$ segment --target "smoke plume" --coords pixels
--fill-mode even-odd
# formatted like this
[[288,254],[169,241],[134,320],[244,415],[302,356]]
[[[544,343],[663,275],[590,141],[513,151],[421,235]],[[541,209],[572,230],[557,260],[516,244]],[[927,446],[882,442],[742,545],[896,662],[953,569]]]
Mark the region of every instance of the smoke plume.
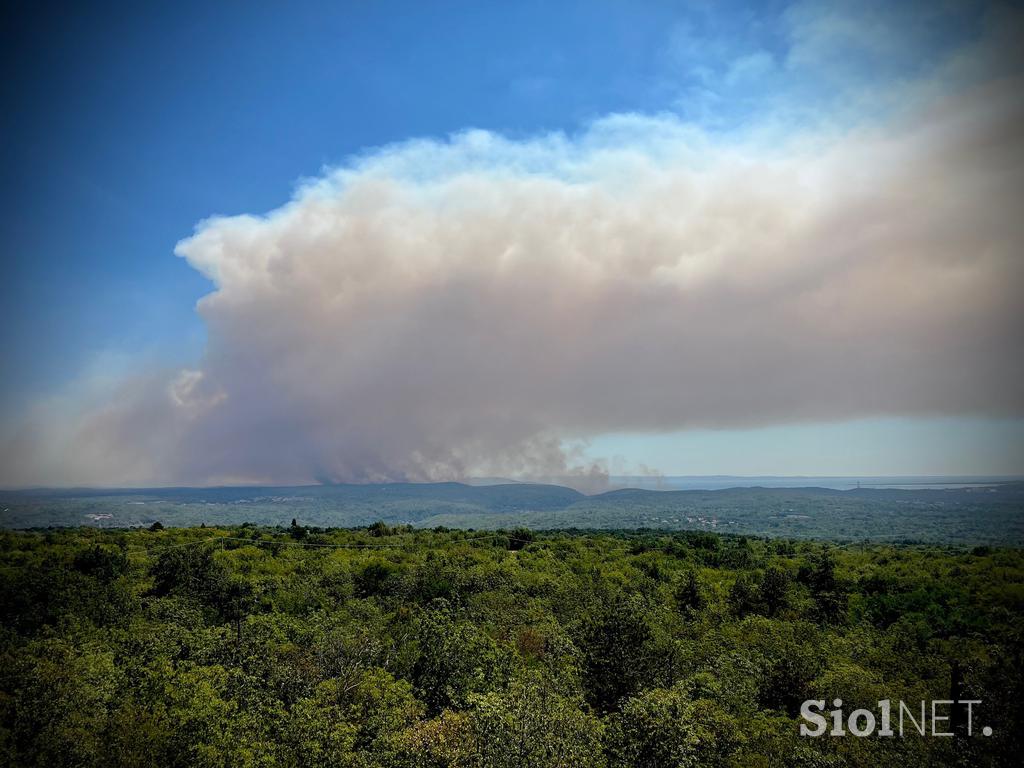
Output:
[[169,483],[421,480],[486,475],[601,475],[573,447],[607,431],[734,427],[899,414],[1020,416],[1024,411],[1020,296],[1024,234],[1024,83],[1008,77],[925,99],[857,129],[808,131],[780,141],[715,137],[671,116],[618,115],[599,120],[578,136],[550,135],[520,142],[473,130],[442,141],[416,141],[376,150],[301,187],[286,205],[265,215],[211,218],[176,250],[215,285],[197,306],[209,334],[205,355],[191,370],[140,372],[109,391],[63,404],[41,403],[3,448],[4,482]]

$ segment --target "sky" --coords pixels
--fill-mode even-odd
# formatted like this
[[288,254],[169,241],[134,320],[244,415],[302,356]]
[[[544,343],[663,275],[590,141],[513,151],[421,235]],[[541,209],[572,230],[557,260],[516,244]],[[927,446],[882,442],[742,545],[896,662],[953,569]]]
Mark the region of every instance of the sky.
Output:
[[628,473],[789,475],[1024,474],[1024,385],[1021,322],[1022,62],[1014,44],[1024,29],[1019,5],[970,2],[591,2],[583,3],[12,3],[0,12],[1,132],[0,485],[129,485],[449,479],[472,475],[560,476]]

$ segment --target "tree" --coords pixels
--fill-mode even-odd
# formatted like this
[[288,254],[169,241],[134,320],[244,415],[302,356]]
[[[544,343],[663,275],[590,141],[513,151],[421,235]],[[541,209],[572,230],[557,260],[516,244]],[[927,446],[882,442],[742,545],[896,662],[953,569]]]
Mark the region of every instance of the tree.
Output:
[[771,617],[775,616],[788,605],[788,594],[790,582],[788,574],[780,568],[775,566],[767,568],[762,576],[759,589],[760,599],[765,615]]
[[255,592],[252,583],[238,578],[228,578],[220,580],[211,595],[215,606],[222,617],[235,625],[236,640],[240,646],[242,640],[242,627],[243,621],[251,609],[254,600]]
[[598,610],[596,614],[586,617],[580,645],[584,655],[584,675],[589,701],[601,713],[613,711],[621,699],[636,692],[647,675],[653,643],[653,632],[649,623],[645,604],[638,596],[621,596]]
[[681,685],[668,689],[652,689],[625,701],[620,712],[612,716],[608,739],[609,763],[614,768],[632,768],[637,765],[646,768],[684,768],[702,766],[725,766],[738,741],[738,724],[713,701],[690,701]]
[[508,543],[508,549],[512,551],[520,550],[535,540],[535,535],[533,531],[526,528],[520,527],[515,529],[509,534]]
[[298,540],[302,540],[306,538],[307,534],[306,528],[298,524],[297,519],[293,518],[290,527],[289,532],[292,538]]
[[354,583],[356,594],[361,597],[367,597],[383,593],[388,583],[396,573],[397,569],[393,564],[380,560],[375,560],[365,565],[354,577]]
[[737,616],[742,618],[756,611],[761,599],[758,586],[751,574],[742,572],[736,579],[730,589],[728,600],[732,612]]
[[674,596],[677,607],[685,613],[690,614],[698,612],[705,606],[706,599],[700,585],[695,571],[690,568],[678,582],[674,592]]
[[581,700],[567,698],[542,674],[535,673],[516,678],[506,689],[471,697],[471,724],[474,741],[474,765],[480,768],[518,768],[527,766],[539,768],[586,768],[602,765],[601,740],[602,728],[599,720],[587,711]]
[[128,568],[128,561],[123,552],[106,547],[102,547],[97,544],[90,548],[78,551],[75,555],[73,562],[74,569],[103,583],[109,583],[126,573]]
[[420,619],[417,639],[420,654],[414,666],[413,675],[419,696],[427,705],[430,712],[435,713],[447,707],[463,708],[472,694],[488,692],[503,685],[508,676],[510,658],[507,650],[500,649],[495,642],[471,622],[457,620],[447,600],[439,599],[432,602]]
[[847,586],[838,580],[835,573],[835,559],[830,551],[824,550],[814,560],[810,565],[802,566],[800,575],[808,585],[816,605],[816,612],[818,620],[825,624],[839,624],[845,620],[848,602]]
[[154,583],[152,593],[157,596],[165,596],[173,594],[199,599],[214,607],[227,576],[226,568],[215,560],[205,541],[193,545],[170,548],[161,552],[150,570]]

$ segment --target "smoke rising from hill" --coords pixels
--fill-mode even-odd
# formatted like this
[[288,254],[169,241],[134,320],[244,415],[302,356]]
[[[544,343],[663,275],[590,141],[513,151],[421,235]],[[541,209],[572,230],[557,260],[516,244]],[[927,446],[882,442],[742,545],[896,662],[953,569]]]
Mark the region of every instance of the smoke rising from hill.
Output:
[[216,286],[197,306],[209,332],[206,354],[193,370],[140,372],[108,390],[63,404],[41,403],[2,450],[6,483],[167,483],[421,480],[483,475],[580,476],[600,483],[603,468],[583,459],[577,442],[608,431],[733,427],[884,415],[1023,414],[1020,293],[1024,236],[1024,86],[1007,78],[952,95],[935,96],[881,125],[842,132],[809,133],[778,143],[716,139],[673,117],[611,116],[581,134],[514,141],[480,131],[383,148],[302,187],[288,204],[266,215],[205,220],[176,250]]

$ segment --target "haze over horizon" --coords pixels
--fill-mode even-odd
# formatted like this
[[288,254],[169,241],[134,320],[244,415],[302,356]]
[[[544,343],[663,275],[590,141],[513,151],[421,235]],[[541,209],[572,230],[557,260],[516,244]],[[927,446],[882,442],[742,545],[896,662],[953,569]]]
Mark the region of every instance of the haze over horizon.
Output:
[[144,486],[448,480],[482,476],[568,477],[581,486],[617,475],[1018,476],[1024,473],[1024,363],[1021,310],[1024,174],[1024,14],[1012,3],[764,3],[752,5],[523,4],[515,9],[470,5],[442,20],[425,9],[298,4],[286,14],[187,3],[173,10],[124,9],[115,25],[104,3],[56,18],[19,6],[5,28],[4,200],[3,379],[0,389],[0,486]]

